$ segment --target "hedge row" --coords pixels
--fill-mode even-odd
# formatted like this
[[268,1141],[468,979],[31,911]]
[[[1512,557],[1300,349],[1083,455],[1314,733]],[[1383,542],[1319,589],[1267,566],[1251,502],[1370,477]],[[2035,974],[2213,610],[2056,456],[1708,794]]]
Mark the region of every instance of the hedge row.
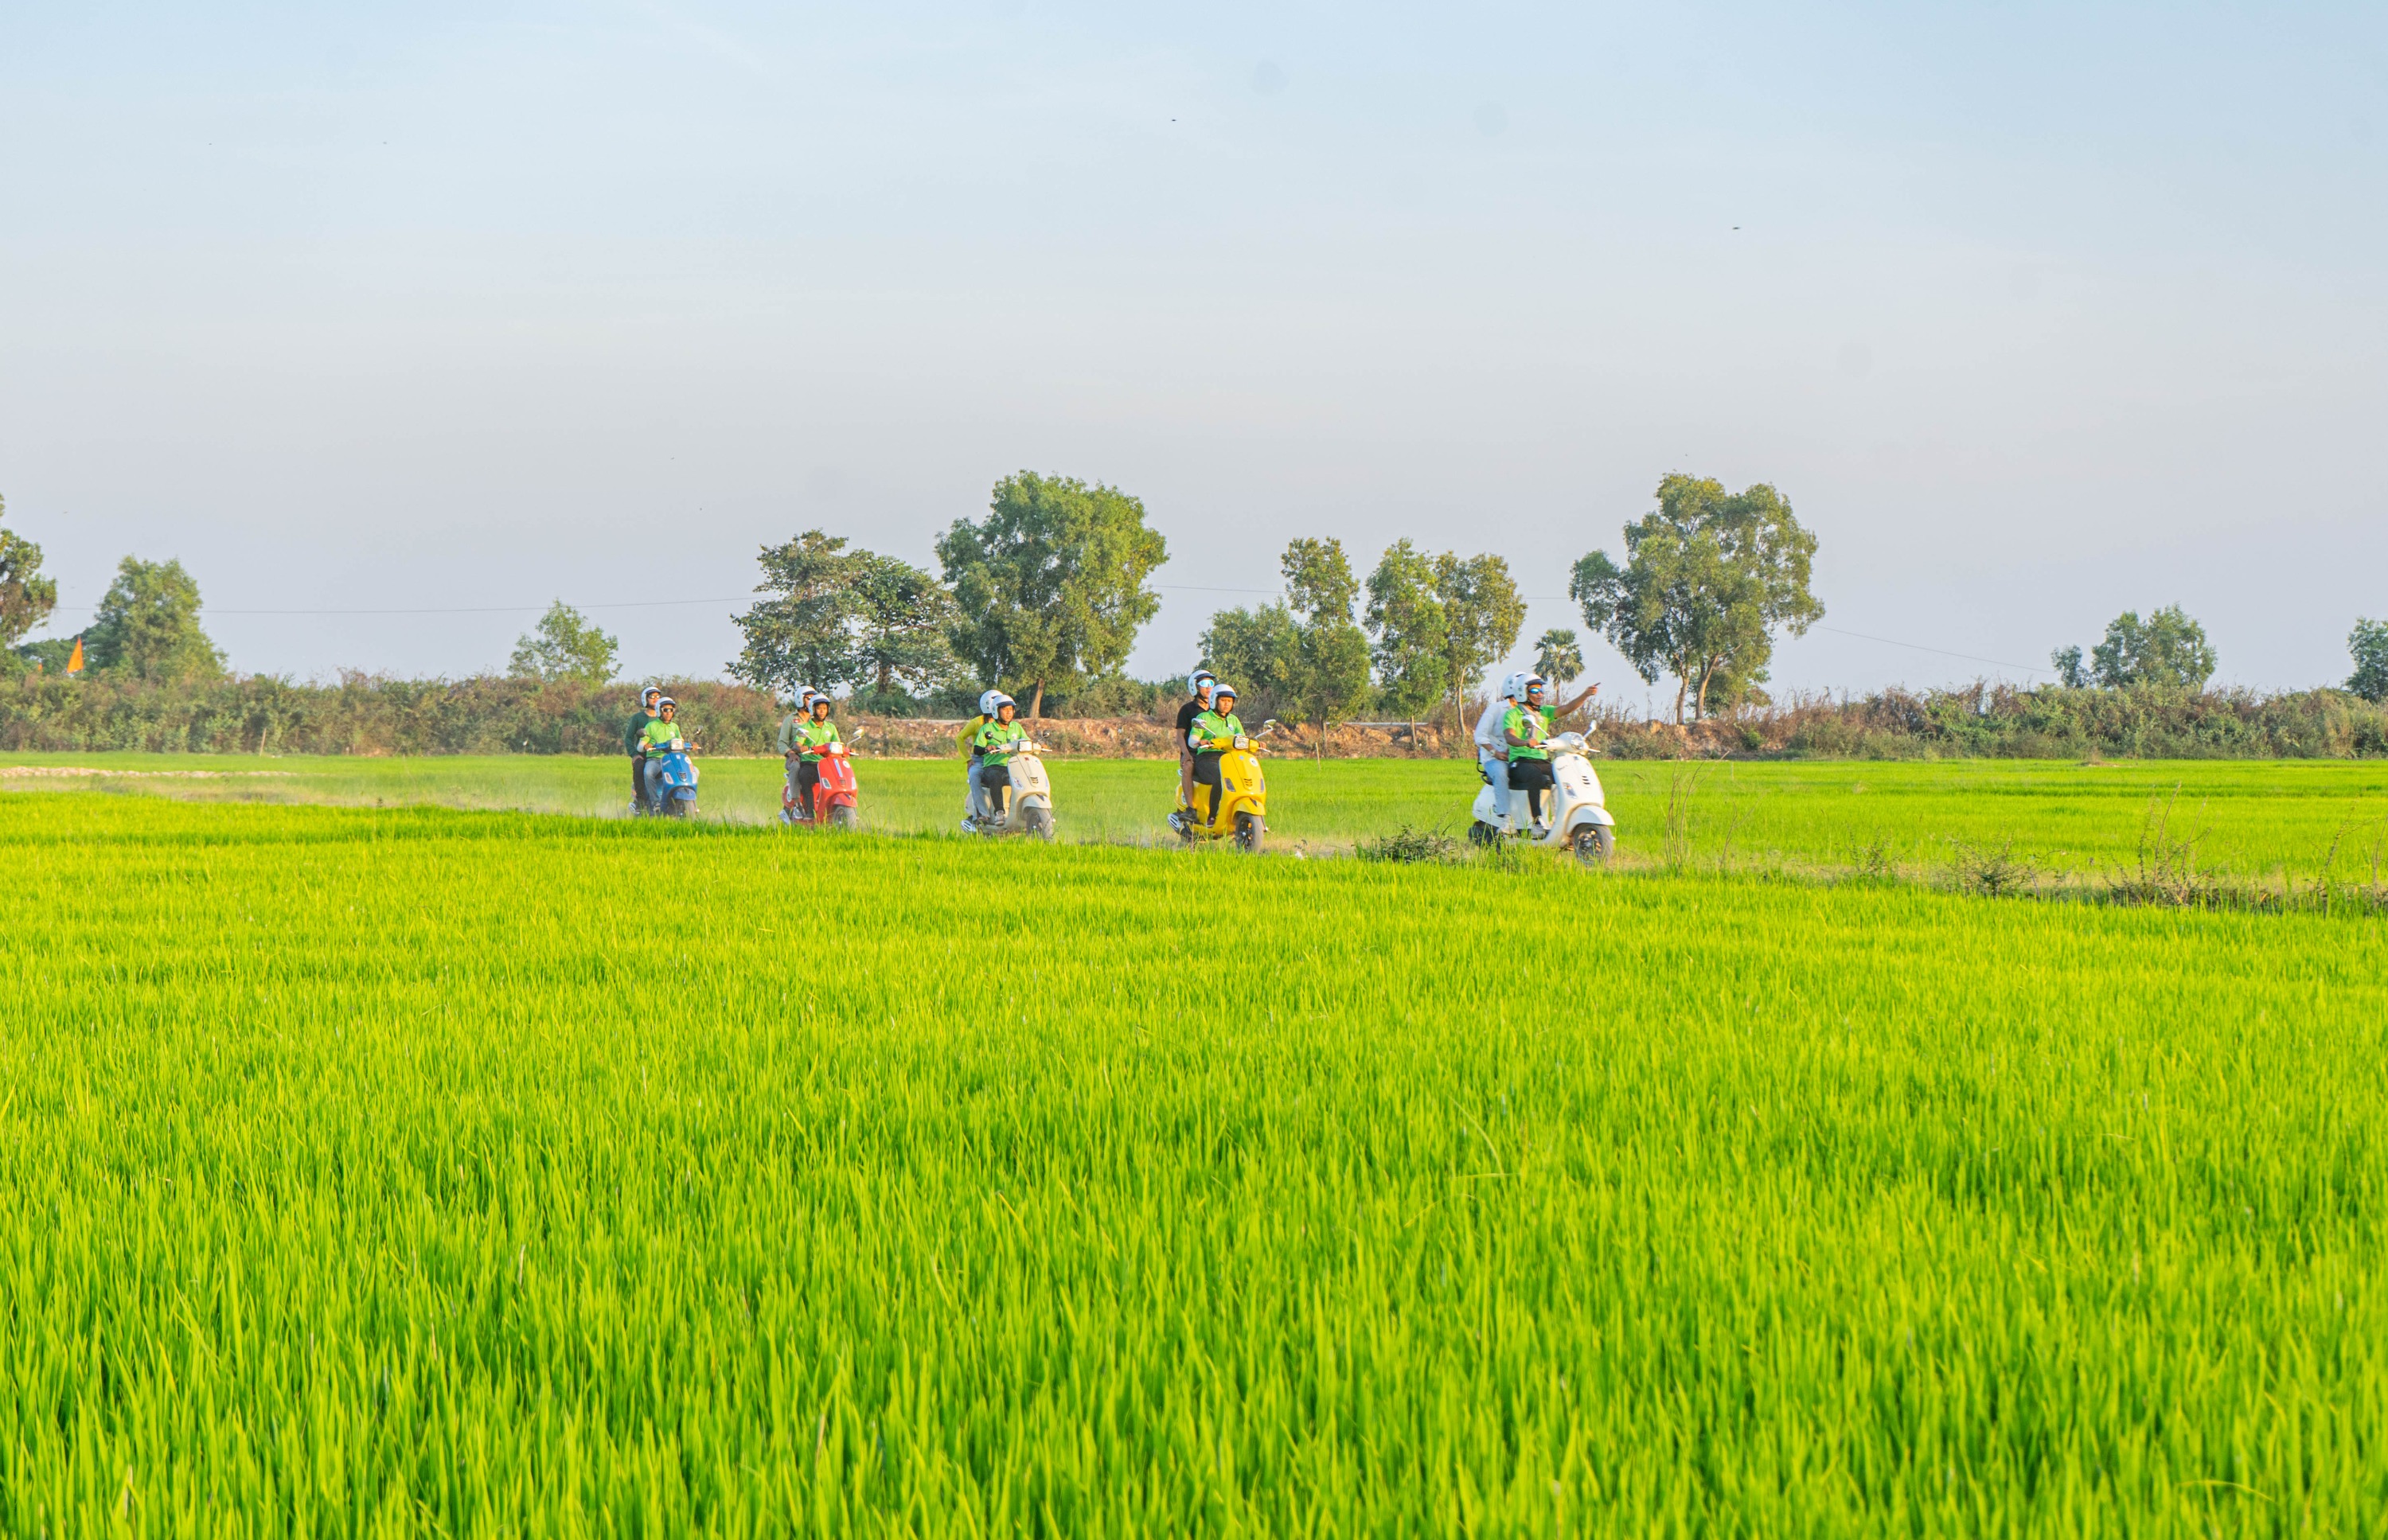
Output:
[[1686,753],[1734,757],[1850,758],[2342,758],[2388,755],[2388,708],[2331,688],[2266,696],[2246,690],[2182,691],[2150,688],[2023,690],[1978,684],[1962,688],[1923,691],[1892,689],[1857,701],[1813,699],[1748,711],[1686,730],[1624,721],[1604,722],[1601,741],[1618,757],[1679,757]]
[[[583,686],[480,675],[455,681],[399,679],[351,674],[332,685],[308,685],[264,675],[162,687],[95,674],[78,679],[32,672],[0,682],[0,749],[18,751],[104,751],[399,755],[616,752],[637,701],[637,686]],[[771,750],[781,712],[768,692],[712,681],[667,682],[701,746],[713,752],[762,753]]]
[[[1858,701],[1803,700],[1682,728],[1603,713],[1598,740],[1613,757],[2336,758],[2388,755],[2388,707],[2330,689],[2266,696],[2251,692],[2072,689],[2025,691],[1980,685],[1945,691],[1889,690]],[[166,687],[95,675],[74,679],[37,672],[0,679],[0,751],[372,754],[615,753],[637,699],[632,685],[597,687],[482,676],[449,682],[346,675],[335,685],[309,685],[264,675]],[[701,748],[714,753],[769,753],[781,711],[768,692],[715,681],[668,682]],[[1440,737],[1340,728],[1328,752],[1341,754],[1439,752]],[[950,739],[929,728],[875,723],[879,752],[950,752]],[[1148,735],[1099,730],[1086,722],[1089,741],[1137,753]],[[1166,718],[1123,713],[1119,724],[1159,726]]]

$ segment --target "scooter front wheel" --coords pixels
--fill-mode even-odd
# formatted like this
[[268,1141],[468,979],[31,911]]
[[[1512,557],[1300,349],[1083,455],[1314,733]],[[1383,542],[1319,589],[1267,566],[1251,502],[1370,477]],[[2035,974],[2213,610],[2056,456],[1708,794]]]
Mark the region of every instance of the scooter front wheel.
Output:
[[1054,823],[1050,811],[1043,808],[1029,808],[1023,813],[1023,828],[1028,835],[1050,842],[1054,838]]
[[857,809],[846,805],[840,805],[831,808],[828,816],[830,827],[843,830],[852,830],[858,827],[858,818]]
[[1234,839],[1237,849],[1247,853],[1258,854],[1262,852],[1265,839],[1265,824],[1258,817],[1247,812],[1236,814]]
[[1597,866],[1605,864],[1613,852],[1614,845],[1613,830],[1607,826],[1594,824],[1581,827],[1574,831],[1570,842],[1577,859],[1585,865]]

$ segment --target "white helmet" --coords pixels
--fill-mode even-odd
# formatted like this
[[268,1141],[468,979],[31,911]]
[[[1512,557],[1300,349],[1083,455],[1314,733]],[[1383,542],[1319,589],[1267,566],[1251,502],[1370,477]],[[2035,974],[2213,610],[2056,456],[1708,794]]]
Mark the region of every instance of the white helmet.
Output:
[[1189,695],[1199,695],[1202,693],[1203,687],[1206,683],[1216,685],[1216,675],[1207,669],[1197,669],[1188,676],[1188,687]]
[[1218,702],[1238,698],[1238,693],[1233,686],[1224,681],[1213,681],[1213,699],[1215,710]]
[[808,710],[810,702],[816,692],[810,686],[797,686],[794,693],[794,700],[796,709],[801,713]]
[[985,716],[992,717],[998,703],[1008,698],[998,689],[990,688],[983,692],[978,701],[979,714]]
[[1502,696],[1514,701],[1522,700],[1528,675],[1521,672],[1513,673],[1505,679],[1502,688]]

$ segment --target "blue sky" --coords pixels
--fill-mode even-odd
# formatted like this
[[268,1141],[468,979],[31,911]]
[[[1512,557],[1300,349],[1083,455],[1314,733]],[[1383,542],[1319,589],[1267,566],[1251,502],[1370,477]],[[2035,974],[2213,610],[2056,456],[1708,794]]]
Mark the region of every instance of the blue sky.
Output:
[[[934,535],[1020,467],[1110,481],[1143,497],[1174,551],[1136,671],[1180,671],[1211,609],[1267,598],[1287,537],[1338,535],[1365,564],[1391,538],[1505,555],[1531,595],[1561,596],[1574,558],[1617,540],[1669,470],[1776,484],[1818,533],[1825,627],[1781,650],[1778,685],[1847,689],[2024,673],[2121,610],[2182,601],[2210,627],[2229,680],[2269,688],[2336,679],[2354,617],[2388,614],[2388,7],[2047,5],[1423,7],[629,4],[35,7],[10,0],[0,66],[0,482],[12,526],[43,542],[67,605],[90,605],[125,552],[185,561],[236,667],[312,676],[343,667],[453,675],[495,665],[550,597],[593,608],[638,672],[718,672],[757,545],[816,525],[930,565]],[[1623,663],[1594,647],[1595,673],[1639,700]],[[1556,599],[1535,604],[1528,630],[1579,622]]]

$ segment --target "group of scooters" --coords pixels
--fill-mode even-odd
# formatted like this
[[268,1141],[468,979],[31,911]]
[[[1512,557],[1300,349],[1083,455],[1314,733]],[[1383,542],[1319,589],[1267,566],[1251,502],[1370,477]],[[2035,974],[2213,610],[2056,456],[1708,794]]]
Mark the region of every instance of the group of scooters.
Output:
[[[1552,778],[1547,818],[1538,823],[1525,816],[1529,799],[1515,789],[1505,796],[1488,779],[1474,802],[1469,839],[1480,845],[1524,841],[1553,848],[1569,848],[1588,865],[1604,862],[1614,850],[1614,827],[1584,734],[1569,732],[1548,738]],[[1181,790],[1168,825],[1188,844],[1225,838],[1239,852],[1260,853],[1266,842],[1266,780],[1260,764],[1261,742],[1281,726],[1270,719],[1256,735],[1239,738],[1218,756],[1220,789],[1215,804],[1198,789],[1190,800]],[[1052,792],[1043,760],[1048,747],[1032,739],[1012,746],[999,784],[984,786],[975,760],[968,771],[963,832],[991,839],[1017,833],[1050,841],[1055,830]],[[841,740],[817,749],[817,771],[808,803],[799,802],[791,779],[783,793],[782,822],[790,827],[850,829],[859,827],[857,784],[849,751]],[[646,799],[635,811],[641,815],[686,817],[696,812],[698,773],[683,739],[675,736],[663,754],[648,758]]]

